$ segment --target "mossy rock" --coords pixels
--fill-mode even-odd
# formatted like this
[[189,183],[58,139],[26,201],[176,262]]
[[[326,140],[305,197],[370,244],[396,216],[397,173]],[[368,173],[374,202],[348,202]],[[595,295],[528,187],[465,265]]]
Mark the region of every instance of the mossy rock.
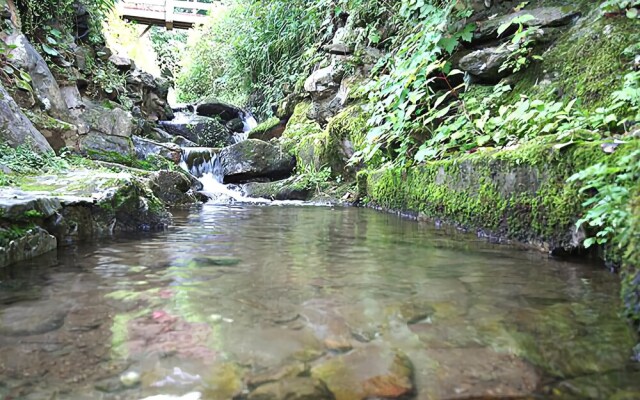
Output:
[[515,77],[516,84],[513,97],[525,94],[538,98],[555,99],[559,97],[569,99],[578,98],[586,109],[594,109],[603,105],[609,99],[612,92],[621,88],[624,74],[627,73],[637,51],[626,54],[625,50],[640,43],[640,20],[623,17],[604,17],[599,8],[591,6],[591,12],[580,19],[577,24],[561,36],[552,47],[543,54],[543,62],[535,63],[527,70]]
[[310,169],[319,170],[322,166],[322,162],[320,155],[322,152],[322,142],[327,135],[317,122],[308,118],[308,114],[311,107],[311,102],[302,102],[296,106],[293,114],[289,120],[281,138],[283,149],[296,157],[298,169],[301,170]]
[[272,139],[280,137],[285,128],[285,126],[279,118],[273,117],[263,122],[249,132],[249,139],[257,139],[261,140],[268,141]]
[[462,156],[453,160],[434,161],[409,169],[392,168],[371,172],[361,177],[359,191],[361,195],[365,193],[365,189],[361,187],[366,178],[366,195],[371,202],[386,209],[401,210],[448,222],[454,225],[477,230],[494,237],[528,243],[546,250],[573,251],[580,248],[585,234],[576,231],[575,222],[581,217],[586,194],[579,194],[579,182],[567,183],[567,179],[576,172],[607,159],[617,159],[640,147],[640,141],[634,141],[619,147],[617,151],[610,155],[603,152],[599,142],[576,144],[563,149],[557,149],[546,138],[521,146],[517,149],[488,151]]

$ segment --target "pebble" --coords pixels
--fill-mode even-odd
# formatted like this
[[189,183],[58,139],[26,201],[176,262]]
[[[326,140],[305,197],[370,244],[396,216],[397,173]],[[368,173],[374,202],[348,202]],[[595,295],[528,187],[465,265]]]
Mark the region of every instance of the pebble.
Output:
[[140,374],[134,371],[129,371],[120,375],[120,380],[122,384],[126,387],[131,387],[135,386],[139,384],[141,380]]

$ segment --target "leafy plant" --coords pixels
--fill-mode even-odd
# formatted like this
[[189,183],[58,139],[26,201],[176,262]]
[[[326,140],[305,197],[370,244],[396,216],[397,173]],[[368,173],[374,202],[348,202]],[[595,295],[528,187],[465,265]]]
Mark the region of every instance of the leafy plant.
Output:
[[517,29],[510,41],[502,45],[501,49],[505,48],[510,52],[506,61],[500,66],[499,71],[509,70],[514,73],[526,68],[530,64],[532,60],[542,60],[541,56],[532,54],[534,43],[535,45],[535,36],[538,34],[539,28],[534,26],[525,27],[525,23],[535,19],[531,14],[522,14],[505,23],[498,27],[497,34],[499,37],[512,26],[516,25]]
[[14,86],[19,89],[25,90],[29,92],[33,91],[31,84],[31,76],[25,71],[18,67],[12,62],[13,58],[11,51],[17,47],[14,45],[7,45],[4,41],[0,40],[0,78],[5,86],[10,87]]
[[600,5],[600,7],[604,13],[609,14],[623,14],[632,19],[640,18],[640,0],[607,0]]
[[610,165],[603,163],[599,163],[577,173],[569,178],[569,182],[583,181],[580,193],[593,192],[590,198],[583,203],[587,210],[586,214],[575,224],[579,227],[586,225],[595,231],[595,235],[584,240],[584,247],[589,247],[595,244],[610,244],[614,238],[630,218],[628,207],[631,192],[630,188],[635,187],[640,180],[640,150],[636,150],[624,157],[620,158],[616,164]]

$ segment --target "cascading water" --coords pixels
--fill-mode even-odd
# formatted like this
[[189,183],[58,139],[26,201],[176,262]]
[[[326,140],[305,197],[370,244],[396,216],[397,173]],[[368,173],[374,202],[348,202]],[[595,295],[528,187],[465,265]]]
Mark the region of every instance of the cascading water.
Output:
[[240,202],[260,203],[270,201],[265,199],[248,198],[244,196],[238,191],[233,190],[223,183],[223,169],[217,153],[219,149],[199,147],[187,147],[182,149],[182,156],[180,166],[185,170],[189,172],[199,180],[203,186],[202,192],[213,199],[225,198]]

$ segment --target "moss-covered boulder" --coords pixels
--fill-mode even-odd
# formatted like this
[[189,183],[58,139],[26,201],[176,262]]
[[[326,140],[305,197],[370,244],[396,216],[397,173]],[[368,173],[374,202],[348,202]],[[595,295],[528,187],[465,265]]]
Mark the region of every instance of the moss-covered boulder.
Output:
[[423,165],[407,169],[393,168],[380,170],[360,177],[359,181],[361,185],[366,183],[366,189],[359,188],[360,195],[365,194],[372,203],[386,209],[406,211],[418,216],[444,221],[457,226],[477,230],[479,234],[496,238],[528,243],[544,250],[571,251],[580,248],[586,234],[576,230],[575,224],[584,211],[583,204],[586,194],[579,195],[578,183],[568,183],[567,179],[576,172],[608,158],[618,158],[637,148],[640,144],[637,140],[621,146],[611,155],[603,151],[599,142],[583,143],[559,149],[547,141],[542,140],[507,150],[492,150],[464,155],[456,159],[430,162]]
[[354,165],[349,165],[349,161],[355,153],[364,149],[366,137],[368,115],[360,105],[351,106],[330,119],[327,125],[324,129],[308,116],[309,111],[311,107],[310,103],[300,103],[288,123],[282,137],[282,142],[287,150],[296,156],[300,172],[313,171],[318,171],[326,167],[330,168],[332,176],[353,179],[358,168]]
[[233,134],[222,122],[214,118],[197,115],[192,115],[170,121],[161,121],[160,125],[163,130],[174,136],[181,136],[201,146],[210,147],[222,147],[230,145],[234,143]]
[[259,198],[264,198],[274,200],[309,200],[314,193],[314,189],[303,176],[295,176],[288,179],[272,182],[254,182],[243,185],[242,190],[243,194],[248,197]]
[[286,178],[290,176],[295,166],[295,159],[284,151],[279,147],[266,142],[254,139],[250,139],[222,149],[219,154],[220,163],[222,167],[225,183],[241,183],[259,180],[277,180]]
[[251,130],[249,134],[249,139],[257,139],[267,141],[278,138],[281,136],[285,129],[286,124],[284,124],[278,117],[273,117],[263,122],[256,127]]
[[324,137],[324,132],[318,123],[307,116],[312,105],[308,102],[302,102],[296,106],[293,114],[289,120],[280,140],[284,150],[295,156],[297,161],[298,170],[320,169],[322,165],[322,161],[320,156],[322,152],[322,141]]

